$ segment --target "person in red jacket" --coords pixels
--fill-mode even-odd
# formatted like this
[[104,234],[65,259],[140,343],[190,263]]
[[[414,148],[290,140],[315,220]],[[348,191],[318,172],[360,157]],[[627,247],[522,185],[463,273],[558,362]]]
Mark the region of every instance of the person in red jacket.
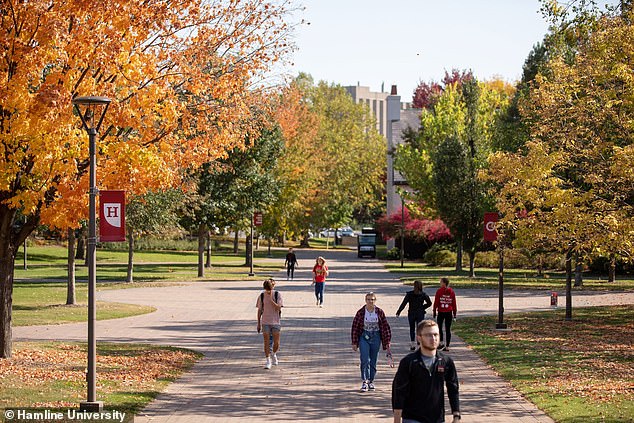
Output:
[[[457,313],[457,305],[455,293],[453,289],[449,287],[450,282],[446,276],[440,279],[441,286],[436,292],[433,307],[433,317],[437,319],[438,326],[440,330],[440,350],[449,351],[449,347],[451,340],[451,324]],[[443,322],[446,335],[446,341],[443,347]]]

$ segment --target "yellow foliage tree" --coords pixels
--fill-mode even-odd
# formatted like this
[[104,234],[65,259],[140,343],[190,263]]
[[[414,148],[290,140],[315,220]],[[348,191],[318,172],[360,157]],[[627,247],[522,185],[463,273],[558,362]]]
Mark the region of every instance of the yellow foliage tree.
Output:
[[[531,121],[531,141],[523,153],[494,155],[490,158],[492,179],[500,183],[498,206],[505,224],[519,228],[523,233],[521,237],[548,243],[552,249],[566,254],[568,265],[568,286],[570,279],[570,258],[574,255],[589,257],[600,255],[632,260],[634,237],[634,179],[632,171],[633,153],[634,78],[631,71],[634,66],[634,28],[631,24],[634,14],[628,11],[621,16],[603,17],[585,42],[581,43],[574,62],[556,56],[549,64],[547,73],[537,76],[535,87],[521,110]],[[566,318],[571,318],[571,311],[567,308]]]
[[[3,358],[11,355],[11,307],[13,264],[17,248],[39,223],[44,223],[63,228],[72,227],[87,214],[88,166],[87,138],[73,112],[71,101],[75,96],[100,95],[112,99],[98,145],[98,186],[104,189],[125,189],[137,194],[178,184],[184,168],[195,167],[223,155],[226,150],[241,145],[244,135],[255,130],[250,124],[250,90],[256,78],[292,48],[285,40],[291,28],[286,22],[291,3],[262,0],[231,0],[212,2],[201,0],[182,0],[176,3],[157,0],[116,0],[105,2],[70,0],[62,2],[6,0],[2,2],[0,36],[1,55],[0,72],[0,353]],[[26,223],[17,225],[18,215],[26,216]]]

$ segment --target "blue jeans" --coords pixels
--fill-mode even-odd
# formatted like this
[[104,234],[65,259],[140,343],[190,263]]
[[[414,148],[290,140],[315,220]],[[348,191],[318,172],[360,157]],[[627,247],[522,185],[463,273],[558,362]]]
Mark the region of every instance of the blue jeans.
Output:
[[363,332],[359,340],[360,362],[361,379],[365,381],[373,381],[375,377],[377,360],[381,344],[381,340],[380,333],[377,331],[370,332],[364,331]]
[[319,303],[319,304],[323,304],[323,300],[324,288],[325,283],[320,282],[316,282],[314,285],[315,289],[315,294],[316,298]]

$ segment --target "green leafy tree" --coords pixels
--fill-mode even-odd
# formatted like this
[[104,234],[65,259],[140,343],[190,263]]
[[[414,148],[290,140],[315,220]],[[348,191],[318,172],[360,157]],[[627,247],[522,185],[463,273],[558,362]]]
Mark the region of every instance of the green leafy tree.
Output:
[[236,149],[230,152],[226,158],[205,165],[197,175],[198,185],[198,196],[192,224],[198,227],[199,245],[198,269],[200,277],[204,276],[204,252],[209,229],[214,226],[221,227],[230,226],[245,229],[250,226],[250,220],[254,211],[264,209],[279,197],[279,184],[271,170],[275,168],[278,158],[283,151],[281,133],[277,127],[269,129],[263,129],[259,137],[246,140],[247,149]]
[[[505,107],[513,91],[511,87],[501,81],[478,82],[474,79],[462,80],[446,87],[431,110],[423,110],[419,132],[408,131],[404,134],[406,142],[397,149],[394,166],[402,172],[415,192],[414,194],[423,206],[422,212],[427,216],[440,217],[450,227],[458,245],[456,269],[461,270],[463,249],[468,252],[470,259],[470,274],[473,276],[476,250],[481,238],[481,229],[483,214],[491,202],[485,194],[485,189],[478,176],[479,172],[487,166],[486,160],[493,147],[494,128],[499,111]],[[447,190],[455,193],[448,197]]]
[[126,282],[133,282],[134,244],[135,246],[135,240],[144,235],[160,235],[164,236],[181,230],[178,221],[185,195],[182,190],[169,190],[153,192],[149,192],[141,196],[133,196],[127,201],[126,208],[126,236],[128,244],[128,261]]

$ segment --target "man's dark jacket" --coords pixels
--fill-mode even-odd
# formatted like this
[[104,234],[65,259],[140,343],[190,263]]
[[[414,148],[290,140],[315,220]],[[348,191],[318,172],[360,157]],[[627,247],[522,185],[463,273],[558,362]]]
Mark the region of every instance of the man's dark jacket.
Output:
[[452,412],[459,412],[459,387],[457,373],[452,358],[440,352],[436,352],[436,360],[432,367],[431,374],[424,365],[419,349],[409,354],[401,360],[392,385],[392,409],[401,409],[403,419],[413,419],[423,423],[444,423],[444,386],[446,385]]

